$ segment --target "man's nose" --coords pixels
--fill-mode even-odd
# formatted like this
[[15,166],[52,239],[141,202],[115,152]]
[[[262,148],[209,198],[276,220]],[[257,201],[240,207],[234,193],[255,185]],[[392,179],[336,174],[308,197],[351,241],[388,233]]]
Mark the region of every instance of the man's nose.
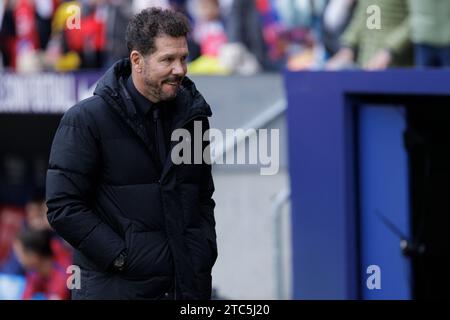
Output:
[[179,61],[177,62],[176,62],[172,70],[172,73],[177,76],[184,76],[186,72],[186,67],[184,62]]

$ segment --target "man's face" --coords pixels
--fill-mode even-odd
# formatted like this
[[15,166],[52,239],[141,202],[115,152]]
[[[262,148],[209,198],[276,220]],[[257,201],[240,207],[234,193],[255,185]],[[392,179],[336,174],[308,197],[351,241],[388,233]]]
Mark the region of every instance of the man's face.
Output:
[[170,100],[175,98],[180,87],[182,81],[187,72],[187,66],[186,61],[188,54],[187,42],[185,37],[180,37],[176,38],[168,36],[160,36],[155,39],[155,45],[156,51],[143,57],[143,66],[141,71],[138,76],[140,81],[143,85],[143,89],[147,98],[154,102]]

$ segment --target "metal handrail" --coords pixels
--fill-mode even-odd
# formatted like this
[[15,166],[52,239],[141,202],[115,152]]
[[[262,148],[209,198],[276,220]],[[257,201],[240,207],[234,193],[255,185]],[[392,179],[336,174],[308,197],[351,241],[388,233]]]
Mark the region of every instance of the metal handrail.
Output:
[[274,270],[276,282],[276,290],[275,295],[277,299],[284,299],[290,297],[285,297],[286,288],[285,287],[285,282],[283,278],[283,259],[282,250],[283,246],[282,235],[282,219],[283,207],[290,199],[290,188],[286,188],[281,190],[272,198],[271,203],[271,215],[273,220],[274,232]]
[[285,99],[280,99],[271,106],[246,124],[241,127],[245,130],[251,129],[255,129],[250,135],[245,135],[239,136],[231,141],[226,141],[226,143],[221,145],[212,141],[211,145],[211,149],[218,150],[216,154],[216,151],[211,157],[212,164],[215,164],[216,159],[220,159],[227,155],[225,154],[233,149],[244,141],[247,137],[251,138],[256,133],[256,129],[262,128],[283,113],[287,109],[287,104]]

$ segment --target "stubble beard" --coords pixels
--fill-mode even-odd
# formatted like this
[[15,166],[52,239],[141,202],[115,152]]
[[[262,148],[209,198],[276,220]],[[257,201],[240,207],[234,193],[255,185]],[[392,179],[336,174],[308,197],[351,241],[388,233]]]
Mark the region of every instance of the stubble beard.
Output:
[[164,82],[160,83],[153,80],[149,79],[149,77],[144,77],[144,82],[147,89],[148,95],[155,98],[159,101],[157,102],[164,101],[169,101],[175,99],[177,95],[180,90],[180,87],[178,87],[174,94],[169,95],[164,92],[162,87],[164,84]]

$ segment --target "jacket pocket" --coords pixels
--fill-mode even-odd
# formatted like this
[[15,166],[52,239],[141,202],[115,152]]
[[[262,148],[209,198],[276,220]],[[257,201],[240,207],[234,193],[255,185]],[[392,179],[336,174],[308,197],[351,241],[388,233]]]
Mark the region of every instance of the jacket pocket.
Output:
[[141,231],[137,229],[136,225],[132,224],[126,234],[127,256],[127,260],[123,276],[127,279],[144,279],[153,276],[173,275],[173,264],[172,255],[169,247],[168,240],[164,232],[160,231]]

